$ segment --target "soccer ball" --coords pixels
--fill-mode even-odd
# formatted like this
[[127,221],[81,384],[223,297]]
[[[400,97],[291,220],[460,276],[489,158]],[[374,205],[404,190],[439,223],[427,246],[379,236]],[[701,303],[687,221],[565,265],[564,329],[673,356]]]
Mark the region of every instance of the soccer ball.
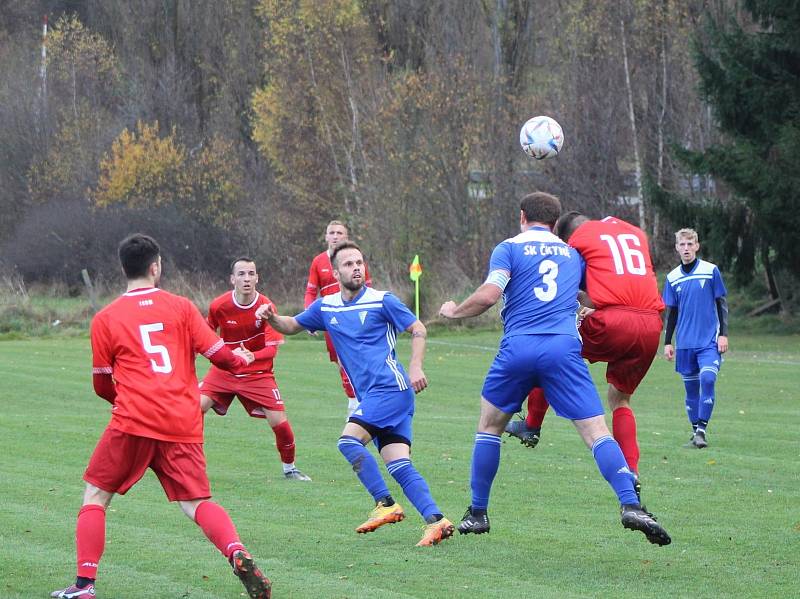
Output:
[[564,138],[562,129],[558,122],[548,116],[537,116],[528,120],[522,127],[520,131],[520,143],[524,152],[530,156],[538,160],[555,157],[560,151],[563,145]]

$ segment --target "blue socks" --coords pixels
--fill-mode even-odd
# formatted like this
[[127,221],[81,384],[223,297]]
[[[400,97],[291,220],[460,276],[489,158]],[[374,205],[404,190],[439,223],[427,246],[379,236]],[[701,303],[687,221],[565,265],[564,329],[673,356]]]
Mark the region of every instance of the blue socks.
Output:
[[476,432],[471,467],[471,489],[472,493],[471,508],[487,510],[492,484],[498,470],[500,459],[501,438],[497,435],[486,433]]
[[[377,461],[359,439],[349,436],[341,436],[337,444],[338,448],[350,464],[361,482],[376,502],[390,495],[389,490],[381,475]],[[420,513],[426,521],[435,516],[441,516],[441,512],[431,495],[428,485],[407,457],[387,463],[387,469],[401,487],[406,496]]]
[[435,515],[443,515],[432,497],[427,483],[414,467],[409,458],[402,458],[389,462],[386,466],[388,471],[401,487],[405,495],[419,512],[426,521]]
[[697,375],[691,375],[687,376],[682,376],[686,392],[685,401],[687,416],[692,425],[696,426],[699,416],[700,392],[700,377]]
[[[476,432],[472,459],[471,476],[471,487],[472,493],[471,508],[480,510],[487,510],[491,487],[499,467],[501,440],[499,436],[488,433]],[[618,443],[609,435],[596,440],[592,448],[593,456],[601,473],[613,489],[621,504],[638,505],[639,501],[634,490],[634,475],[629,469]]]
[[715,385],[718,371],[715,367],[705,366],[700,369],[699,374],[683,376],[684,385],[686,390],[686,409],[688,418],[693,427],[697,428],[698,422],[703,422],[703,432],[705,432],[705,424],[710,420],[715,402]]
[[340,451],[352,466],[354,471],[363,485],[376,501],[390,495],[389,491],[382,477],[375,459],[364,446],[359,439],[349,436],[340,436],[337,445]]
[[596,440],[592,447],[593,456],[601,473],[614,490],[621,504],[638,505],[639,501],[634,490],[634,476],[629,469],[618,443],[610,436],[605,436]]
[[715,397],[715,386],[718,370],[710,366],[705,366],[700,369],[699,380],[700,391],[699,398],[699,403],[698,420],[703,420],[706,424],[710,419],[714,407]]

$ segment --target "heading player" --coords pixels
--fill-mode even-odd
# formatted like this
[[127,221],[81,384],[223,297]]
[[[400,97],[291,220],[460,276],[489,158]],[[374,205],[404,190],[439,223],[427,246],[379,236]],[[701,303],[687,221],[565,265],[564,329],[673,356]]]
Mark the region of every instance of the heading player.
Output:
[[[323,297],[340,292],[339,282],[334,275],[334,270],[331,263],[331,257],[336,247],[340,244],[348,241],[348,229],[340,220],[332,220],[327,226],[325,236],[327,249],[316,256],[312,261],[309,272],[308,281],[304,298],[304,307],[308,308],[319,296]],[[345,370],[339,361],[329,333],[325,331],[324,335],[329,355],[330,361],[338,364],[343,387],[348,400],[348,418],[356,408],[358,404],[356,394]],[[363,276],[365,286],[372,286],[369,271],[365,263]],[[315,334],[312,330],[308,332]]]
[[487,511],[491,487],[499,466],[502,433],[511,416],[519,410],[528,390],[535,386],[542,387],[556,413],[572,421],[587,446],[591,449],[599,470],[617,495],[621,505],[621,522],[625,528],[642,531],[651,543],[663,545],[672,542],[666,531],[639,503],[634,487],[634,478],[617,443],[611,436],[605,423],[602,404],[585,363],[581,357],[581,344],[576,325],[577,296],[582,273],[580,256],[550,231],[560,214],[560,201],[552,195],[536,192],[523,198],[520,208],[520,234],[500,243],[492,253],[487,281],[458,306],[452,300],[442,305],[439,313],[446,318],[464,318],[482,314],[503,296],[504,334],[497,354],[486,377],[481,395],[481,410],[472,459],[471,479],[472,501],[458,528],[462,534],[490,532],[490,525]]
[[[375,290],[365,286],[366,268],[361,250],[354,243],[344,242],[335,247],[332,256],[334,274],[341,287],[340,292],[320,298],[295,317],[279,316],[266,304],[256,313],[266,318],[275,329],[285,334],[295,334],[304,330],[328,330],[341,362],[361,400],[356,410],[350,417],[338,441],[338,447],[376,503],[368,520],[355,529],[359,533],[373,532],[384,525],[401,521],[404,517],[404,510],[391,496],[374,458],[364,445],[374,439],[388,471],[402,488],[404,493],[426,521],[423,537],[416,546],[436,545],[453,534],[454,526],[443,514],[432,497],[428,485],[410,461],[415,394],[427,388],[427,379],[422,369],[426,334],[425,326],[390,292]],[[408,330],[412,337],[408,374],[397,359],[395,349],[397,333]]]
[[310,482],[310,478],[295,466],[295,437],[290,423],[286,416],[284,403],[276,382],[273,369],[273,361],[284,338],[254,314],[261,305],[269,303],[277,310],[271,300],[256,289],[259,279],[255,263],[250,257],[242,256],[234,260],[231,266],[230,281],[234,289],[214,299],[210,305],[207,320],[212,329],[219,332],[226,345],[232,348],[243,347],[253,353],[254,361],[246,368],[235,374],[212,366],[201,384],[201,404],[204,414],[211,408],[220,415],[225,415],[234,397],[238,397],[248,414],[255,418],[266,418],[275,436],[276,446],[282,462],[284,475],[287,479]]
[[[664,354],[669,361],[675,359],[676,371],[682,376],[686,392],[685,402],[687,415],[693,428],[693,434],[686,447],[707,448],[706,431],[715,403],[715,383],[722,361],[722,356],[728,349],[728,311],[725,286],[720,272],[715,264],[696,258],[700,247],[697,234],[693,229],[681,229],[675,233],[676,247],[682,263],[667,275],[663,291],[663,298],[669,310],[665,335]],[[672,344],[672,337],[677,324],[677,353]]]
[[[556,223],[555,233],[578,252],[585,263],[585,270],[581,287],[585,290],[591,307],[583,309],[580,330],[582,341],[582,356],[592,362],[607,362],[606,378],[608,383],[607,401],[612,414],[612,430],[630,469],[638,476],[639,451],[635,416],[630,406],[630,398],[647,373],[659,348],[662,326],[661,313],[664,309],[650,255],[647,235],[639,228],[616,217],[607,217],[601,220],[591,220],[577,211],[563,214]],[[524,440],[526,435],[535,435],[537,441],[547,404],[544,394],[531,394],[527,419],[510,423],[507,432]]]
[[245,350],[232,351],[210,330],[195,306],[186,298],[168,293],[157,287],[161,274],[161,259],[159,245],[148,235],[134,234],[121,241],[118,254],[127,282],[127,292],[98,312],[91,323],[94,391],[113,405],[111,419],[92,455],[84,475],[86,487],[76,526],[77,576],[75,584],[52,593],[51,597],[70,599],[94,599],[98,564],[104,551],[106,510],[115,493],[124,494],[151,468],[157,476],[169,500],[178,502],[184,513],[198,525],[209,539],[229,561],[252,599],[269,599],[272,587],[242,544],[230,518],[224,509],[212,501],[203,448],[203,426],[195,368],[195,354],[200,353],[218,367],[231,370],[248,366],[253,356]]

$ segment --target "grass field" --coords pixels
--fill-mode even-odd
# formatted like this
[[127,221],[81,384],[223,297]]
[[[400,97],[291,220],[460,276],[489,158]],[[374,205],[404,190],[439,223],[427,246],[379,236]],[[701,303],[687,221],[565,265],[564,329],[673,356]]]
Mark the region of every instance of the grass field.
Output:
[[[226,418],[210,417],[206,424],[206,450],[215,498],[229,510],[246,544],[273,580],[275,598],[341,599],[583,597],[796,597],[800,588],[800,404],[798,393],[800,337],[737,337],[735,332],[718,384],[718,403],[709,430],[710,448],[700,451],[681,448],[690,435],[682,405],[682,383],[669,364],[659,358],[635,398],[642,458],[643,499],[673,536],[673,545],[660,548],[620,526],[615,497],[595,469],[593,461],[569,423],[548,414],[541,445],[533,451],[507,439],[490,506],[491,534],[455,538],[436,548],[415,548],[423,522],[406,501],[407,520],[362,537],[352,532],[371,509],[371,500],[335,447],[343,422],[345,402],[322,343],[301,335],[286,343],[277,360],[278,379],[297,437],[298,465],[315,479],[311,484],[283,481],[271,431],[236,407]],[[5,598],[40,598],[74,578],[74,524],[82,491],[81,474],[108,417],[108,405],[91,393],[89,343],[81,338],[0,341],[0,454],[0,594]],[[241,596],[242,589],[222,557],[177,507],[167,503],[154,475],[148,474],[128,495],[112,501],[98,589],[99,598],[216,598]],[[440,332],[430,337],[425,368],[431,387],[418,397],[413,458],[448,517],[457,522],[469,502],[469,464],[481,383],[499,337],[497,332]],[[593,368],[594,379],[605,389],[602,368]],[[403,501],[401,492],[387,474],[394,496]],[[407,335],[401,344],[401,356],[408,357]]]

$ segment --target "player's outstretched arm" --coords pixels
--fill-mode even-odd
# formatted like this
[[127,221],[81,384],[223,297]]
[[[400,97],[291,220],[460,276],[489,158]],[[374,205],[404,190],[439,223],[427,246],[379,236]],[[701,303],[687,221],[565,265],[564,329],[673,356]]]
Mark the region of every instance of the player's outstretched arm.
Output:
[[481,314],[497,303],[501,296],[503,289],[493,282],[487,282],[482,285],[465,300],[459,305],[452,301],[445,302],[440,309],[439,314],[445,318],[454,319],[471,317],[476,316]]
[[426,328],[421,321],[417,320],[406,329],[411,335],[411,355],[409,363],[409,378],[412,387],[416,394],[422,391],[428,386],[427,379],[422,367],[426,346],[426,337],[427,333]]
[[278,315],[274,310],[270,304],[264,304],[256,310],[255,315],[257,319],[262,319],[267,320],[271,327],[282,334],[293,335],[305,330],[297,321],[294,317],[282,315]]

